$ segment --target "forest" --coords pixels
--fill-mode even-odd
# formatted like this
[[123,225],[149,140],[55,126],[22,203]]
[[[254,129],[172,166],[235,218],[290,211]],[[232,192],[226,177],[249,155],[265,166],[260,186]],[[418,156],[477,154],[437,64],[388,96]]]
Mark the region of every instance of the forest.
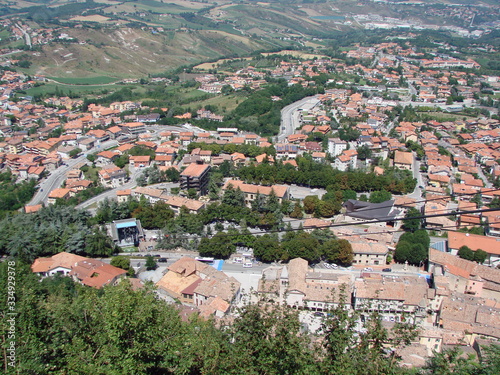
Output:
[[[11,367],[6,357],[2,357],[2,369],[5,374],[39,375],[52,374],[93,374],[97,375],[178,374],[195,375],[208,374],[301,374],[305,375],[340,374],[449,374],[492,375],[500,372],[500,346],[494,345],[484,348],[485,355],[478,361],[460,355],[459,350],[450,350],[435,354],[423,369],[407,369],[400,366],[399,351],[414,340],[418,331],[411,323],[397,323],[390,329],[384,326],[376,312],[360,323],[358,312],[351,313],[343,307],[347,301],[341,297],[339,305],[322,318],[321,331],[313,333],[305,330],[298,318],[299,311],[267,301],[233,310],[236,316],[232,321],[203,319],[194,314],[189,316],[180,313],[181,305],[167,303],[158,298],[150,284],[139,290],[133,290],[126,279],[117,285],[98,290],[76,284],[70,278],[58,276],[41,280],[31,272],[28,264],[10,259],[0,264],[0,311],[7,311],[7,282],[9,269],[15,269],[16,287],[15,328],[11,330],[5,315],[0,326],[1,344],[4,354],[8,344],[8,334],[15,335],[16,360]],[[361,323],[364,329],[357,333],[353,327]],[[342,296],[342,289],[334,292]]]

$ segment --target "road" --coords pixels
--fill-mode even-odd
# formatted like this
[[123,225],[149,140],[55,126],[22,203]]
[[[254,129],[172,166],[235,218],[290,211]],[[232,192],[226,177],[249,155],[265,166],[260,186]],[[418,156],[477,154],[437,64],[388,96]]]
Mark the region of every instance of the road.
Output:
[[32,45],[31,41],[31,37],[28,32],[27,32],[18,24],[16,24],[16,26],[23,34],[25,38],[26,45],[31,49]]
[[107,198],[110,199],[116,197],[116,192],[119,190],[131,189],[137,186],[136,180],[137,176],[142,172],[139,170],[134,170],[130,175],[129,181],[126,183],[110,190],[108,190],[83,202],[75,207],[77,209],[87,209],[92,205]]
[[47,203],[48,194],[53,190],[60,187],[66,177],[67,172],[77,165],[87,161],[86,155],[95,152],[99,152],[107,148],[116,146],[118,142],[113,140],[105,142],[90,150],[85,154],[82,155],[77,158],[68,160],[65,165],[61,166],[51,173],[48,178],[39,184],[39,189],[28,205],[32,205],[44,203]]
[[295,131],[301,124],[299,111],[296,109],[303,108],[309,108],[313,107],[319,103],[319,100],[314,96],[304,98],[285,107],[281,111],[281,123],[279,133],[277,137],[277,142],[283,142],[287,137],[295,132]]
[[[409,197],[415,199],[420,202],[423,198],[422,199],[423,190],[420,186],[424,187],[425,186],[422,174],[420,171],[421,161],[417,160],[415,152],[413,152],[413,175],[417,182],[415,189],[410,195],[409,193]],[[420,204],[416,204],[418,209],[423,203],[419,203]]]

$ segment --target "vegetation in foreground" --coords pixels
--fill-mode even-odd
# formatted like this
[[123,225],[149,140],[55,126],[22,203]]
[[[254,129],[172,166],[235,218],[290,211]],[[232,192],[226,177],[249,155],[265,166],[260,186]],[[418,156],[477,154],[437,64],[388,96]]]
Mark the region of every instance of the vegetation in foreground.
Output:
[[[270,302],[246,306],[238,311],[238,316],[231,325],[219,324],[212,320],[204,320],[194,315],[186,320],[181,319],[177,305],[170,305],[157,298],[151,286],[134,292],[126,280],[115,286],[98,290],[81,286],[66,277],[47,278],[40,282],[26,263],[16,262],[16,368],[11,370],[3,359],[5,373],[20,373],[28,375],[65,374],[268,374],[464,374],[491,375],[500,372],[500,346],[490,346],[480,363],[468,358],[460,357],[458,351],[447,351],[432,358],[423,370],[410,370],[400,367],[397,350],[407,345],[415,338],[416,328],[409,323],[399,323],[390,331],[383,327],[376,313],[366,320],[364,333],[355,333],[358,316],[340,307],[333,310],[324,318],[320,337],[304,331],[298,317],[298,311]],[[6,312],[8,265],[4,260],[0,266],[0,308]],[[0,336],[7,337],[9,326],[4,315],[0,329]],[[1,347],[6,350],[6,341],[2,340]]]

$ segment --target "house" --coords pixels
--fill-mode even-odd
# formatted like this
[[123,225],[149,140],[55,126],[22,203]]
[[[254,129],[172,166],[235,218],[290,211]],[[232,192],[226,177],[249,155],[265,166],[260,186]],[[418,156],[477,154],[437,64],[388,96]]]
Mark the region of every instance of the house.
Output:
[[133,135],[136,135],[142,133],[146,131],[146,129],[143,123],[139,122],[129,122],[131,123],[120,124],[120,126],[123,132]]
[[208,306],[208,310],[212,311],[215,316],[220,317],[224,316],[229,310],[230,304],[239,300],[241,284],[233,277],[231,277],[209,265],[189,257],[183,257],[167,268],[168,272],[162,277],[160,281],[156,284],[160,293],[164,293],[185,303],[195,305],[199,307]]
[[328,141],[328,150],[329,154],[333,157],[340,155],[343,151],[347,149],[347,142],[345,141],[340,140],[340,138],[329,138]]
[[144,156],[130,156],[129,159],[129,163],[130,167],[137,168],[149,167],[150,163],[150,155],[146,155]]
[[67,188],[73,191],[81,191],[89,188],[93,183],[92,181],[88,180],[75,180],[66,183],[66,188]]
[[120,279],[126,276],[127,271],[123,269],[108,264],[96,259],[91,259],[85,258],[74,265],[69,273],[70,276],[84,285],[100,289],[107,285],[115,285],[118,281]]
[[378,243],[350,241],[354,255],[353,264],[372,265],[385,265],[389,251],[388,247],[384,244]]
[[338,155],[334,163],[334,167],[340,171],[347,171],[351,165],[351,159],[348,155],[342,154],[340,155]]
[[480,249],[484,251],[489,255],[485,262],[486,263],[495,266],[500,264],[500,238],[478,235],[467,233],[452,231],[448,231],[448,248],[451,254],[456,255],[461,246],[465,246],[469,247],[473,251]]
[[44,207],[43,206],[42,204],[37,204],[35,205],[27,205],[24,207],[25,213],[33,213],[37,212]]
[[206,195],[208,192],[208,185],[209,177],[210,165],[206,164],[191,163],[180,175],[180,180],[181,188],[185,190],[193,188],[197,190],[201,195]]
[[500,269],[481,265],[475,262],[463,259],[451,254],[430,248],[429,252],[428,271],[432,273],[434,277],[435,283],[441,278],[445,278],[445,282],[449,289],[455,292],[472,294],[479,297],[500,300]]
[[183,207],[188,210],[189,213],[197,213],[206,206],[205,202],[197,200],[185,198],[184,197],[174,196],[162,195],[162,199],[165,203],[169,205],[172,210],[174,211],[175,215],[178,215]]
[[[347,297],[348,301],[352,291],[352,280],[351,275],[337,274],[326,270],[319,272],[309,269],[308,262],[301,258],[295,258],[290,261],[281,272],[279,282],[280,286],[283,290],[281,294],[284,296],[284,301],[288,306],[299,309],[303,308],[315,311],[327,311],[338,306],[342,301],[343,297]],[[342,290],[346,296],[342,296]]]
[[275,145],[276,153],[276,158],[279,159],[295,159],[299,153],[299,149],[298,145],[287,143],[278,143]]
[[116,191],[117,199],[118,203],[122,203],[127,201],[131,195],[131,190],[129,189],[126,189],[122,190],[118,190]]
[[361,278],[356,280],[354,285],[353,300],[353,305],[354,309],[362,312],[366,312],[375,310],[383,315],[391,318],[396,321],[403,321],[411,316],[417,321],[423,321],[427,315],[428,295],[429,287],[426,278],[417,276],[397,276],[367,273],[363,273]]
[[115,188],[125,183],[128,177],[125,171],[118,167],[113,165],[114,166],[109,166],[102,169],[98,171],[99,178],[101,184],[105,187]]
[[37,258],[31,266],[32,272],[36,273],[42,277],[53,276],[57,274],[60,275],[67,276],[75,265],[79,262],[85,260],[85,257],[70,253],[65,252],[61,252],[50,257],[44,258]]
[[96,162],[95,160],[96,165],[101,166],[112,164],[113,161],[119,156],[118,153],[110,151],[103,151],[99,153],[98,152]]
[[47,202],[50,206],[50,204],[55,204],[57,199],[68,199],[72,194],[72,193],[71,189],[62,188],[58,188],[53,190],[49,193]]
[[245,204],[249,207],[251,207],[251,203],[260,195],[267,197],[274,193],[278,199],[281,204],[284,199],[289,199],[289,186],[278,185],[266,186],[258,185],[246,184],[241,181],[237,180],[228,180],[224,185],[222,189],[224,191],[230,188],[236,189],[240,189],[244,193],[245,197]]
[[412,170],[413,168],[413,163],[414,161],[412,152],[405,152],[397,150],[396,150],[394,154],[394,166],[401,169]]

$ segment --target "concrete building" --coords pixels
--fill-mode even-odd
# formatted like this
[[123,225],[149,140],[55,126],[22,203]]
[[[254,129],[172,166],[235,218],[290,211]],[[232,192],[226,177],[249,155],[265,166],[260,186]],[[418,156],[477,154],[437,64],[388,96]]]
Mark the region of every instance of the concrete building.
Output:
[[181,173],[180,178],[181,187],[184,191],[192,188],[197,190],[201,195],[206,195],[208,192],[208,188],[210,165],[205,164],[192,163]]

